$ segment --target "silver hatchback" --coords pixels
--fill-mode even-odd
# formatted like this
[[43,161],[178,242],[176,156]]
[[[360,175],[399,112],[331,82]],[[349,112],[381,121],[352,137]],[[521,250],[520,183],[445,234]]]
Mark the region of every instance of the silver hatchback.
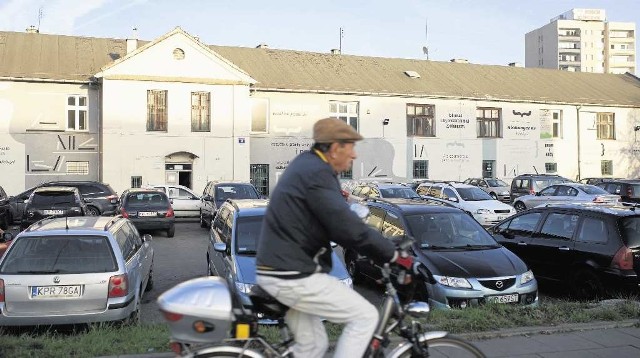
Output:
[[574,183],[563,183],[561,184],[551,185],[532,195],[527,195],[519,196],[514,202],[514,208],[518,211],[523,211],[540,205],[547,204],[586,202],[598,204],[619,204],[620,196],[611,194],[603,189],[593,185]]
[[79,324],[96,322],[121,321],[132,324],[139,323],[142,294],[153,287],[153,258],[154,254],[149,235],[141,236],[129,220],[119,217],[75,217],[42,220],[32,225],[16,237],[0,261],[0,326]]

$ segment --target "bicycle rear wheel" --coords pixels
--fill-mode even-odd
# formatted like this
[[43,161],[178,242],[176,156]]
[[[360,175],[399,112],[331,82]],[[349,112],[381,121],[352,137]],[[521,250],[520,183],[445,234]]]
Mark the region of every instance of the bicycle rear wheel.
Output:
[[264,358],[264,355],[258,352],[252,350],[246,349],[243,350],[241,347],[227,346],[219,346],[217,347],[211,347],[202,349],[194,353],[193,356],[195,358],[258,358]]
[[[448,357],[471,358],[485,358],[486,356],[473,344],[455,336],[446,335],[442,337],[430,338],[421,341],[420,343],[423,349],[427,350],[430,357]],[[408,358],[413,356],[412,344],[408,343],[406,345],[402,345],[393,351],[388,357],[397,357]]]

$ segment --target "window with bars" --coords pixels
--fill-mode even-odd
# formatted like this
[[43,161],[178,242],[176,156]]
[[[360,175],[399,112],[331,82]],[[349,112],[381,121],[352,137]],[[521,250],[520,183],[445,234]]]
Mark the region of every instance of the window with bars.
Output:
[[597,139],[615,139],[615,122],[614,113],[597,113],[596,123],[597,129]]
[[89,162],[87,161],[67,161],[66,164],[66,174],[83,175],[88,175],[89,173]]
[[435,105],[413,104],[407,104],[407,136],[435,137]]
[[602,160],[601,163],[601,175],[613,175],[613,165],[612,160]]
[[545,169],[546,173],[556,173],[557,171],[557,163],[545,163]]
[[413,179],[428,179],[428,160],[414,160],[413,163]]
[[346,102],[330,101],[329,105],[330,107],[330,117],[340,119],[344,121],[358,131],[358,102]]
[[148,109],[147,122],[147,131],[167,131],[167,90],[147,90],[147,105]]
[[501,138],[501,110],[498,108],[477,108],[476,112],[477,122],[477,137],[494,138]]
[[142,185],[142,176],[131,176],[131,188],[140,188]]
[[88,112],[87,97],[80,95],[69,95],[67,101],[67,122],[66,129],[72,131],[88,131],[88,118],[87,114]]
[[192,132],[210,132],[210,115],[211,111],[210,104],[210,92],[191,92],[191,126]]
[[552,138],[562,138],[562,111],[560,110],[556,110],[552,111]]
[[269,99],[265,98],[252,98],[252,113],[251,132],[259,132],[264,133],[268,132]]
[[268,196],[269,192],[269,164],[250,164],[250,181],[258,191],[262,195]]

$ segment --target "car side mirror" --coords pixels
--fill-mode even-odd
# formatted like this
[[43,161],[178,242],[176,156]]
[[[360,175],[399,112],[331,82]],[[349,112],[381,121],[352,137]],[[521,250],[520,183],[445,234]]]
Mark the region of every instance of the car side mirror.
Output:
[[214,243],[214,251],[222,253],[226,253],[227,249],[227,247],[226,243]]
[[149,234],[144,234],[142,237],[143,242],[150,242],[152,240],[152,236]]

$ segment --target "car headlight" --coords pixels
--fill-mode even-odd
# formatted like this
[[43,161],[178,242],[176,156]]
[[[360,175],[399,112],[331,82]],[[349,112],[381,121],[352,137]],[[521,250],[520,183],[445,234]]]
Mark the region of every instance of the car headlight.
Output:
[[348,278],[341,279],[340,282],[346,285],[347,287],[352,288],[353,288],[353,283],[352,278],[348,277]]
[[444,276],[440,276],[434,275],[435,280],[441,284],[445,286],[447,286],[455,288],[472,288],[471,284],[465,278],[461,278]]
[[490,212],[490,210],[486,209],[479,209],[474,213],[479,214],[489,214]]
[[505,191],[500,194],[502,195],[509,195],[509,192],[507,191]]
[[239,282],[235,282],[236,288],[241,292],[246,294],[250,294],[249,293],[254,285],[255,284],[250,284]]
[[522,275],[520,280],[520,284],[525,284],[529,282],[534,279],[533,271],[529,270],[523,274]]

